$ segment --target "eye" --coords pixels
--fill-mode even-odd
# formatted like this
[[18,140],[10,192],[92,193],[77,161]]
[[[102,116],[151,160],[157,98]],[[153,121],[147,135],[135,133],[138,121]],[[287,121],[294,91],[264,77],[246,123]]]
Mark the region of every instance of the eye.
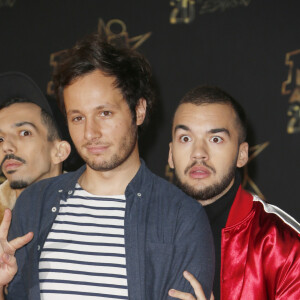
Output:
[[113,113],[109,111],[103,111],[99,114],[102,116],[107,117],[111,115]]
[[79,122],[85,119],[83,118],[85,117],[79,116],[75,116],[77,117],[73,117],[71,120],[71,121],[77,123],[75,122]]
[[191,140],[191,138],[189,136],[185,135],[184,135],[180,137],[180,141],[184,143],[192,141]]
[[222,138],[217,136],[213,136],[210,140],[211,142],[219,144],[219,143],[223,142],[223,139]]
[[30,136],[31,134],[31,132],[27,130],[23,130],[20,132],[20,136]]
[[0,142],[1,144],[4,140],[4,138],[2,137],[0,137]]

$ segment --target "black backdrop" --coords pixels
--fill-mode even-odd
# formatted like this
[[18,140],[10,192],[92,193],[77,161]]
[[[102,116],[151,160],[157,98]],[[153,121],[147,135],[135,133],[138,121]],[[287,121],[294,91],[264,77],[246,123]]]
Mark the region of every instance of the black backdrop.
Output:
[[168,144],[170,140],[171,119],[178,101],[187,90],[199,84],[206,83],[220,86],[242,103],[248,115],[251,125],[250,143],[251,149],[249,165],[244,170],[245,186],[300,220],[299,188],[300,184],[300,37],[300,0],[173,0],[169,1],[113,0],[0,0],[0,72],[18,70],[26,73],[34,79],[45,93],[51,94],[51,75],[61,52],[70,47],[80,38],[89,33],[99,31],[113,43],[126,43],[130,47],[138,48],[149,60],[152,66],[159,90],[160,103],[151,127],[141,141],[141,151],[150,168],[156,173],[172,181],[172,174],[167,167]]

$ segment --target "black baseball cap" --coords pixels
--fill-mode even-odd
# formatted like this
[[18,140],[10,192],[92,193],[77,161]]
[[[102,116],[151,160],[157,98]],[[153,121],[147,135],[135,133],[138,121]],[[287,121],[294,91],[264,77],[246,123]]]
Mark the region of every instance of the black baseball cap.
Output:
[[25,99],[37,105],[43,109],[48,113],[53,116],[53,113],[49,104],[45,96],[37,85],[30,77],[25,74],[20,72],[12,71],[13,72],[0,73],[0,106],[4,105],[8,101],[12,99],[17,98]]

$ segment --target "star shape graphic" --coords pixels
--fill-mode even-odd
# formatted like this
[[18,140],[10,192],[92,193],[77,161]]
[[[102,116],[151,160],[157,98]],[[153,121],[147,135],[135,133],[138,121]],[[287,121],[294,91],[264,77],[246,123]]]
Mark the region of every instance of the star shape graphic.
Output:
[[100,18],[98,24],[98,33],[103,36],[106,40],[108,42],[116,46],[125,46],[129,48],[135,49],[142,45],[151,35],[151,32],[132,37],[129,37],[125,22],[119,19],[112,19],[110,20],[105,24],[104,20]]
[[251,177],[249,175],[248,171],[248,167],[249,163],[255,159],[265,148],[269,146],[270,142],[267,141],[267,142],[250,147],[249,152],[250,153],[247,165],[245,167],[244,165],[243,174],[243,179],[242,186],[244,187],[248,184],[255,193],[257,195],[262,199],[265,200],[265,198],[263,194],[258,187]]

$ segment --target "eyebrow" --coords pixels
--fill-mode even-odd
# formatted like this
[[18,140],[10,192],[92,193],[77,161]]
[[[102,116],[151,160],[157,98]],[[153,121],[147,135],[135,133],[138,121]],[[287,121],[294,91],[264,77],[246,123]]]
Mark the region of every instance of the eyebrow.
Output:
[[[218,133],[222,133],[222,132],[226,133],[229,137],[231,136],[229,130],[225,128],[216,128],[209,130],[207,133],[213,134]],[[187,131],[191,131],[191,130],[188,126],[180,124],[178,125],[176,125],[174,129],[174,134],[177,130],[181,129]]]
[[207,132],[210,133],[214,133],[212,134],[217,133],[223,132],[226,133],[229,137],[231,136],[229,130],[225,128],[214,128],[216,129],[212,129]]
[[36,130],[38,131],[38,129],[36,125],[34,123],[26,121],[22,121],[24,122],[19,122],[14,125],[16,127],[22,127],[20,126],[28,125],[32,127]]
[[[25,121],[23,121],[21,122],[16,123],[12,126],[15,127],[21,127],[25,125],[27,125],[31,127],[37,131],[38,133],[39,131],[39,130],[35,124],[31,122]],[[1,133],[4,132],[0,127],[0,131]]]
[[[94,108],[94,110],[111,109],[118,106],[110,104],[109,105],[105,104],[106,105],[100,105]],[[75,110],[69,110],[67,113],[67,115],[72,114],[81,113],[81,111],[77,109],[73,109]]]
[[189,127],[185,125],[179,124],[180,125],[176,125],[174,129],[174,134],[177,130],[181,129],[186,131],[190,131],[190,128]]

